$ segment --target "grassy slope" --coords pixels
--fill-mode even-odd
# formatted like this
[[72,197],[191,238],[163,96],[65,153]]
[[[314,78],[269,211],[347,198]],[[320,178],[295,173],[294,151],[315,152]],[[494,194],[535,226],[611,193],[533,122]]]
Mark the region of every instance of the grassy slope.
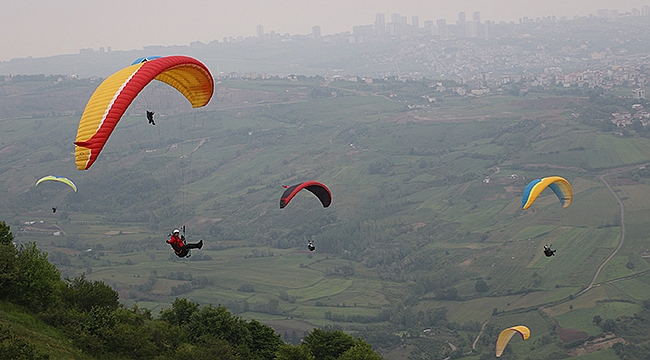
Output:
[[33,345],[36,354],[47,354],[51,360],[62,359],[77,359],[82,360],[91,358],[74,347],[69,339],[57,330],[45,324],[34,315],[21,308],[9,303],[0,302],[0,324],[7,326],[10,332],[14,334],[17,338]]

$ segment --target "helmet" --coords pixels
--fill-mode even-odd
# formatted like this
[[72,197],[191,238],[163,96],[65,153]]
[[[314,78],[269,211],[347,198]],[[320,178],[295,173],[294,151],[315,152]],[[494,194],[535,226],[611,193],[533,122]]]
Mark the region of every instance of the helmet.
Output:
[[173,233],[180,233],[180,230],[176,229],[175,230],[174,228]]

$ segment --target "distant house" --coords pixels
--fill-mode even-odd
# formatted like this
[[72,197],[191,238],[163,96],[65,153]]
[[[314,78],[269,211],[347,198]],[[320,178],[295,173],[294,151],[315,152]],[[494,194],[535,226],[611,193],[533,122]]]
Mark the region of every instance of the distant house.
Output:
[[612,113],[612,117],[611,121],[618,127],[620,128],[624,128],[632,124],[632,114],[628,112],[615,112],[617,113]]
[[633,90],[633,98],[636,99],[645,99],[645,90],[641,88],[638,88]]

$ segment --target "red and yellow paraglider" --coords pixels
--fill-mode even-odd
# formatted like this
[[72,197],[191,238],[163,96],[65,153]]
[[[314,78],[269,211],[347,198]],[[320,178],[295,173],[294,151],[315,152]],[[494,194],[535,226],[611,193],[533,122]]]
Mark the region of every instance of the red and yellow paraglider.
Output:
[[79,170],[87,170],[92,166],[119,121],[136,96],[153,80],[158,80],[166,83],[173,87],[186,97],[194,108],[202,107],[208,104],[214,92],[214,81],[210,72],[204,64],[193,58],[185,56],[149,57],[115,73],[104,80],[94,92],[87,104],[80,121],[75,142],[75,162]]

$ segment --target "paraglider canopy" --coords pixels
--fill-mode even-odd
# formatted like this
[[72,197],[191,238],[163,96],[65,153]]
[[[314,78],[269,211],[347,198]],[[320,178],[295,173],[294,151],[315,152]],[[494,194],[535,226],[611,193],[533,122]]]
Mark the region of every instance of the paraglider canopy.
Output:
[[530,330],[525,326],[516,326],[508,328],[502,331],[499,336],[496,343],[496,357],[500,357],[511,338],[517,333],[520,334],[523,340],[527,340],[530,336]]
[[53,175],[47,175],[38,180],[35,185],[36,186],[45,181],[51,181],[60,182],[65,184],[71,187],[74,191],[75,192],[77,192],[77,186],[69,179],[65,177]]
[[145,62],[151,60],[157,59],[163,57],[161,56],[147,56],[145,57],[140,57],[133,61],[131,65],[135,65],[136,64]]
[[522,198],[522,209],[527,210],[535,201],[542,191],[548,187],[555,193],[563,207],[566,208],[572,203],[572,187],[566,179],[558,176],[551,176],[533,180],[525,188]]
[[159,80],[173,87],[186,97],[194,108],[202,107],[208,104],[214,92],[214,82],[211,74],[207,67],[198,60],[185,56],[168,56],[164,57],[154,57],[142,60],[113,74],[103,81],[95,91],[89,100],[81,117],[75,142],[75,162],[79,170],[87,170],[92,166],[118,122],[137,95],[153,80]]
[[287,206],[289,203],[298,192],[305,189],[313,193],[321,202],[324,208],[330,206],[332,200],[332,196],[330,190],[323,184],[319,182],[315,181],[307,181],[291,186],[282,186],[286,188],[286,189],[282,195],[280,201],[280,207],[281,209]]

